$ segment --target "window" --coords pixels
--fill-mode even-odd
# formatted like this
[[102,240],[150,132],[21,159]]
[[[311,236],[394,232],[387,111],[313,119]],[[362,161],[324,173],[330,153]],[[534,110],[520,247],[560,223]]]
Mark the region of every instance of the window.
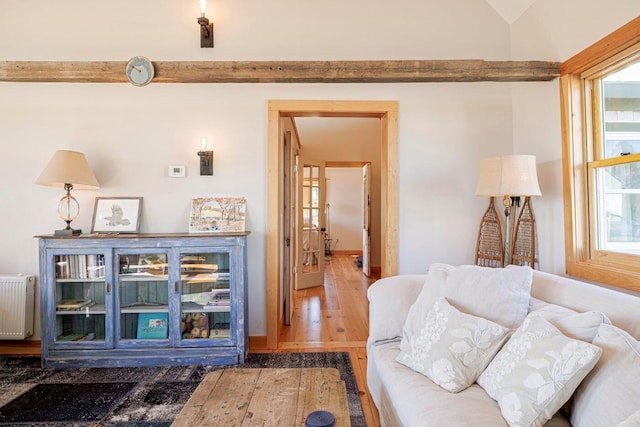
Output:
[[563,64],[561,80],[564,171],[565,225],[567,272],[573,275],[634,290],[640,291],[640,17],[620,29]]

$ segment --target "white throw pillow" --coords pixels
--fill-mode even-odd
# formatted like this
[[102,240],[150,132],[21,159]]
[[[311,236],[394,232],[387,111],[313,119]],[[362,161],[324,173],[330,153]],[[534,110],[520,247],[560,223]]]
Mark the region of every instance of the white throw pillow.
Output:
[[487,319],[513,330],[517,328],[525,318],[528,312],[532,277],[532,268],[524,266],[516,266],[506,269],[474,266],[474,265],[453,266],[435,263],[430,266],[424,287],[409,312],[409,316],[414,315],[419,312],[418,318],[423,318],[437,300],[444,297],[454,306],[463,312]]
[[578,312],[563,306],[558,305],[546,302],[538,299],[534,297],[530,297],[529,313],[540,310],[544,310],[558,317],[562,317],[573,314],[577,314]]
[[564,336],[557,328],[541,317],[529,316],[512,336],[478,379],[478,383],[499,405],[504,418],[510,426],[543,426],[571,396],[582,380],[598,361],[602,351],[594,345]]
[[623,330],[611,325],[601,325],[593,343],[602,348],[603,354],[593,371],[588,375],[575,393],[571,419],[573,427],[583,427],[611,425],[615,425],[626,420],[640,408],[640,343]]
[[638,410],[627,419],[621,423],[616,426],[617,427],[636,427],[640,426],[640,410]]
[[424,318],[407,318],[400,347],[401,351],[395,360],[432,379],[434,383],[451,392],[458,392],[472,385],[500,348],[507,337],[509,329],[488,320],[461,312],[449,304],[445,298],[439,298]]
[[564,308],[559,306],[550,305],[530,313],[530,316],[538,316],[543,318],[559,329],[562,334],[568,337],[592,343],[601,324],[610,324],[609,320],[603,313],[596,311],[590,311],[582,313],[572,312],[570,309],[565,312],[557,310],[557,307]]

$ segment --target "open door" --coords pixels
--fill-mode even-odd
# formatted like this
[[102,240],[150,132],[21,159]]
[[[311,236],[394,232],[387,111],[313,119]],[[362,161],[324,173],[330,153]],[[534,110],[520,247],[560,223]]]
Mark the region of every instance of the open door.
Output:
[[370,259],[371,255],[370,232],[370,215],[371,211],[370,202],[370,164],[368,163],[362,167],[363,185],[363,220],[362,243],[363,252],[362,263],[362,271],[366,276],[370,276]]
[[295,216],[295,197],[296,195],[293,176],[295,158],[291,132],[287,130],[284,137],[284,165],[287,166],[283,168],[284,176],[283,206],[284,218],[284,236],[282,252],[283,254],[283,297],[284,325],[290,325],[293,314],[293,294],[295,255],[294,222]]
[[321,161],[305,159],[299,155],[297,167],[296,182],[298,192],[297,207],[297,225],[296,229],[297,239],[296,276],[296,290],[324,285],[324,259],[325,211],[326,197],[325,162]]

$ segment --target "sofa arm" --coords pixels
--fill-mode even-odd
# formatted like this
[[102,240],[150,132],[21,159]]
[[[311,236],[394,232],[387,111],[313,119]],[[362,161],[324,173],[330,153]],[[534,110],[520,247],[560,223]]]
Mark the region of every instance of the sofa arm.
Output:
[[417,298],[426,279],[426,275],[398,275],[377,280],[368,290],[367,295],[369,302],[369,334],[368,343],[373,344],[381,342],[386,342],[399,339],[402,335],[402,330],[406,317],[411,306]]

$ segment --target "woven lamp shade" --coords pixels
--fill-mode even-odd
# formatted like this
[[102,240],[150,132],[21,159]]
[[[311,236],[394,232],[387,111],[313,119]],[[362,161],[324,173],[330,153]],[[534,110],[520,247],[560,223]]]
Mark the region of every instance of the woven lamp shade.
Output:
[[476,193],[477,196],[529,196],[541,196],[541,192],[538,183],[536,167],[536,157],[532,155],[507,155],[509,156],[493,157],[481,159],[480,167],[480,171]]

